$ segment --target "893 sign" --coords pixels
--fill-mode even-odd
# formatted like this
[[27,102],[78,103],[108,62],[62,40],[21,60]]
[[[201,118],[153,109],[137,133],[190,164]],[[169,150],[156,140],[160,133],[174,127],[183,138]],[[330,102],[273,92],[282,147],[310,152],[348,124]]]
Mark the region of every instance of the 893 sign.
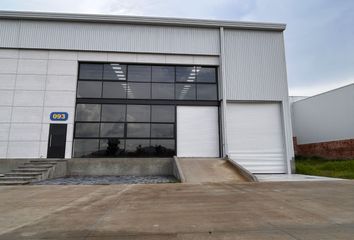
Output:
[[66,121],[68,118],[68,113],[66,112],[54,112],[50,113],[50,120],[55,121]]

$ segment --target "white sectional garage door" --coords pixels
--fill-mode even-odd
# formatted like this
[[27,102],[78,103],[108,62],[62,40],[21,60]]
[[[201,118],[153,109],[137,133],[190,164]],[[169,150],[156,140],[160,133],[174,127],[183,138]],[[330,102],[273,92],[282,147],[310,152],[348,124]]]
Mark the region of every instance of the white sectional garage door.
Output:
[[200,106],[177,106],[177,156],[182,157],[219,157],[219,144],[218,111],[218,107]]
[[286,173],[286,166],[281,113],[280,104],[276,103],[228,103],[227,120],[229,157],[253,173]]

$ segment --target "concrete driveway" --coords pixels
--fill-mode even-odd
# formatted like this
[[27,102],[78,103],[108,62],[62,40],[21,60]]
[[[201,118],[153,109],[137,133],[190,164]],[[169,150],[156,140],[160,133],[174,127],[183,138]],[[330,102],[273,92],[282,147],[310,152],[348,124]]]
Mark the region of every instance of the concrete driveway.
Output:
[[180,184],[134,185],[82,186],[36,186],[0,187],[0,239],[18,240],[23,239],[101,239],[105,240],[112,239],[219,239],[227,240],[242,239],[270,239],[274,240],[299,239],[354,239],[354,181],[325,181],[319,182],[246,183]]

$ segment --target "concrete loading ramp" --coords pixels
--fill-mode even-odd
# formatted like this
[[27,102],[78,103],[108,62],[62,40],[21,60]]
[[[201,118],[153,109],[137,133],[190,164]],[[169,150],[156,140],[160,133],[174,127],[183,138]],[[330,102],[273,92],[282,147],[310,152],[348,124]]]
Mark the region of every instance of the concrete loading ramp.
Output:
[[241,170],[227,160],[222,159],[218,158],[176,158],[175,156],[175,160],[178,166],[181,177],[181,181],[187,183],[195,183],[218,182],[248,182],[251,181],[240,172]]

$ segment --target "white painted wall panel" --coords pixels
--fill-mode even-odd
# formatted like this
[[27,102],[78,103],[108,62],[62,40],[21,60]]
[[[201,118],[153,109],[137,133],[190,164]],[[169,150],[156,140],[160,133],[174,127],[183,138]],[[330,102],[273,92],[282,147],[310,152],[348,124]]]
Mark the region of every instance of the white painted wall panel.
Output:
[[46,74],[47,72],[47,60],[31,59],[20,59],[18,65],[18,74]]
[[[16,50],[16,51],[0,49],[0,63],[2,59],[4,63],[0,68],[0,72],[12,72],[10,73],[0,73],[0,106],[0,125],[0,157],[6,158],[46,157],[49,123],[51,122],[49,118],[50,112],[64,111],[69,113],[68,128],[67,136],[69,136],[68,142],[72,143],[74,109],[77,77],[77,52],[67,52],[40,50]],[[46,95],[48,102],[46,107],[44,100]],[[72,157],[66,151],[67,157]]]
[[0,90],[10,90],[14,89],[15,85],[16,74],[0,74]]
[[253,31],[243,30],[225,30],[225,75],[227,90],[227,100],[282,100],[288,97],[288,93],[284,47],[283,42],[283,34],[279,32]]
[[40,142],[36,141],[21,141],[17,142],[9,142],[8,145],[7,154],[7,158],[38,158],[39,156],[39,152]]
[[13,107],[12,116],[12,123],[41,123],[43,111],[43,107]]
[[192,106],[177,106],[177,156],[182,157],[219,157],[219,140],[218,117],[218,107]]
[[0,158],[6,158],[8,146],[8,142],[4,142],[0,141]]
[[17,123],[12,123],[11,125],[10,132],[9,141],[38,141],[40,140],[41,132],[41,124],[18,123]]
[[45,90],[46,76],[44,75],[17,75],[16,84],[16,90]]
[[228,103],[228,113],[227,117],[228,125],[228,135],[229,157],[253,173],[286,173],[286,157],[283,131],[284,131],[281,114],[281,105],[278,103]]
[[12,58],[17,59],[19,56],[19,50],[17,49],[0,49],[0,58],[2,59],[6,58],[4,59]]
[[0,106],[0,123],[10,123],[11,117],[12,107],[10,106]]
[[298,101],[292,104],[293,108],[293,113],[294,134],[297,138],[298,143],[302,144],[322,142],[350,139],[354,139],[354,84],[344,87]]
[[10,127],[10,124],[8,123],[0,123],[0,141],[7,141],[8,139]]
[[12,104],[13,97],[14,93],[12,90],[0,90],[0,106],[11,106]]
[[17,59],[10,59],[2,58],[4,59],[0,59],[0,74],[15,74],[17,73],[17,69],[18,61]]
[[19,91],[15,91],[15,93],[13,105],[16,106],[43,106],[44,96],[45,91],[33,91],[17,90]]
[[[2,30],[0,34],[0,47],[51,49],[102,51],[138,52],[155,53],[194,54],[217,55],[219,52],[219,38],[218,29],[183,27],[163,26],[116,24],[94,23],[63,22],[57,21],[4,20],[0,20],[0,26]],[[86,41],[89,37],[90,41]]]

